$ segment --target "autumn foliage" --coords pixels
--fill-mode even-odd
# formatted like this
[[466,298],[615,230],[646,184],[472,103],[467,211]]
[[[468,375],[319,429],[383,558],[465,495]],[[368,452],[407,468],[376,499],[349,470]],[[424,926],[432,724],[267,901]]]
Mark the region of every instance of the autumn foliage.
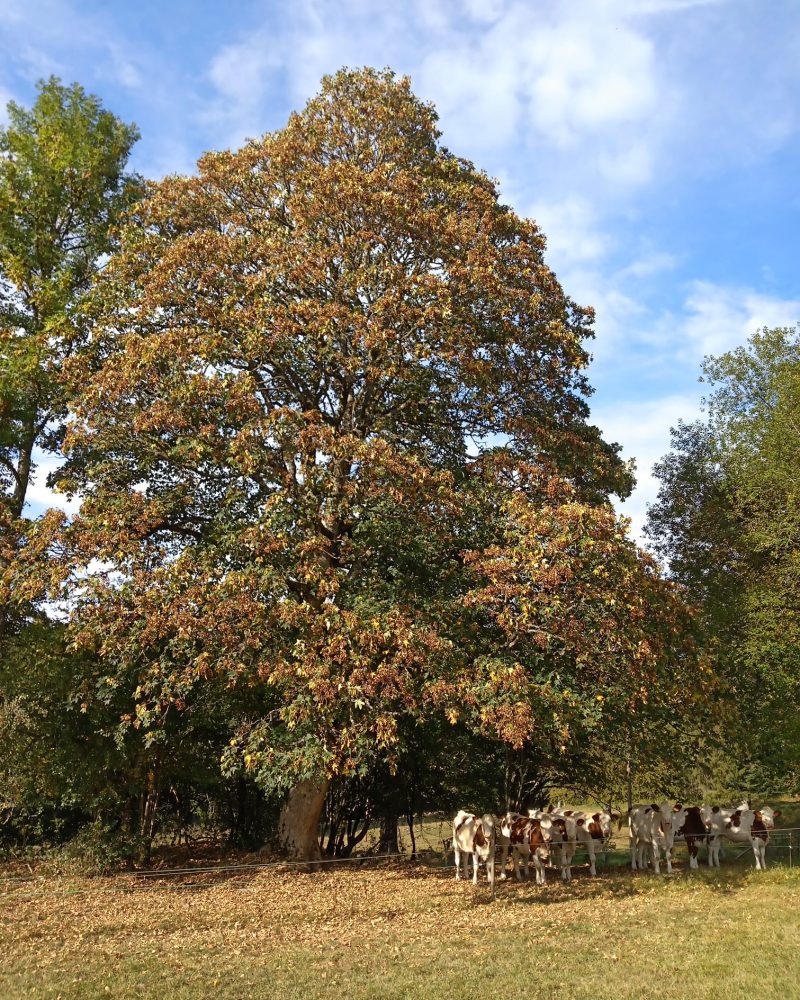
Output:
[[[545,238],[536,226],[501,203],[493,180],[440,145],[435,112],[390,73],[341,71],[279,132],[200,160],[197,174],[152,184],[129,218],[85,314],[91,346],[64,367],[72,410],[60,487],[83,496],[81,511],[70,524],[44,523],[29,539],[27,552],[56,552],[46,571],[50,592],[68,598],[73,645],[96,659],[96,688],[124,683],[135,693],[122,724],[154,734],[216,690],[246,690],[253,696],[235,719],[223,766],[253,775],[269,791],[289,790],[282,829],[288,849],[313,854],[291,789],[303,788],[303,816],[317,816],[331,776],[357,773],[378,755],[394,766],[415,728],[437,718],[518,748],[534,744],[551,758],[593,745],[624,719],[680,705],[694,654],[691,619],[679,596],[628,540],[608,500],[631,490],[631,474],[588,419],[586,368],[592,313],[571,302],[544,261]],[[29,560],[16,577],[19,588],[42,585],[42,559]]]

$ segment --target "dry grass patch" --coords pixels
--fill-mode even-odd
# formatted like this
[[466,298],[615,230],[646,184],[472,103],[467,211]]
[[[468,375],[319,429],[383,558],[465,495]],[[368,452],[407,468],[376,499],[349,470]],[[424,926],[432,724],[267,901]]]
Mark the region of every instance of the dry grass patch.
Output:
[[116,879],[65,879],[0,888],[0,933],[4,956],[0,977],[0,997],[82,997],[247,998],[251,997],[448,998],[462,991],[504,990],[514,981],[531,997],[608,995],[616,997],[718,997],[720,984],[769,996],[799,997],[800,872],[786,870],[701,872],[665,878],[617,873],[546,886],[502,884],[493,903],[486,888],[455,882],[452,872],[405,865],[327,869],[311,873],[270,871],[215,878],[198,874],[183,882],[140,883],[130,876]]

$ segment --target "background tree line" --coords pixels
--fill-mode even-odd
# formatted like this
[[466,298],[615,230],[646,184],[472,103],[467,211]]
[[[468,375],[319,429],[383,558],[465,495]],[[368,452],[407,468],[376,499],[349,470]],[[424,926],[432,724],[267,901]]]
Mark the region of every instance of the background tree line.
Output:
[[[195,175],[147,182],[125,170],[137,133],[80,88],[48,80],[31,111],[12,104],[0,142],[0,834],[8,845],[83,837],[122,854],[147,853],[157,833],[180,838],[203,826],[249,846],[269,841],[300,856],[352,851],[370,824],[380,824],[382,849],[394,849],[402,822],[430,809],[518,807],[546,801],[550,788],[571,784],[620,801],[628,767],[647,785],[677,792],[704,782],[703,763],[764,700],[750,666],[721,643],[726,588],[680,557],[679,534],[664,494],[651,529],[686,591],[632,544],[609,501],[631,491],[631,472],[588,419],[586,364],[593,315],[570,300],[544,262],[541,231],[500,202],[492,180],[440,144],[435,112],[389,72],[337,73],[286,127],[234,151],[204,155]],[[50,484],[82,501],[77,515],[26,516],[26,499],[35,462],[50,453],[62,458]],[[758,675],[773,685],[771,722],[797,671],[777,649]],[[784,751],[752,750],[759,777],[790,774],[791,738],[786,728]],[[791,554],[771,536],[787,563],[772,579],[789,587]],[[763,480],[752,467],[750,511]]]

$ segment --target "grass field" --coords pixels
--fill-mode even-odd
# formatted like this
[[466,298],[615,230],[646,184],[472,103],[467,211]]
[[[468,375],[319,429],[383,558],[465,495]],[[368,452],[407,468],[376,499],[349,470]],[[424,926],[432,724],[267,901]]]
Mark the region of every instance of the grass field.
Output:
[[493,903],[486,886],[454,881],[451,868],[383,862],[306,872],[279,870],[248,872],[227,878],[198,873],[179,882],[140,883],[131,876],[0,884],[0,997],[98,998],[304,998],[450,998],[455,996],[598,997],[718,998],[722,996],[800,997],[800,870],[774,867],[763,874],[743,865],[668,877],[615,870],[593,879],[581,872],[569,887],[551,877],[547,887],[501,883]]

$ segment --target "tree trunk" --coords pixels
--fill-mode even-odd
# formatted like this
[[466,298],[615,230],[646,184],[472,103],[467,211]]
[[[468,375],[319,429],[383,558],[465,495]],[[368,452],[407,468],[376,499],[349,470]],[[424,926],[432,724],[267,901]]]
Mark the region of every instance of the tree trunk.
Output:
[[399,818],[396,812],[387,812],[381,817],[379,842],[376,848],[376,853],[389,855],[400,853],[399,848]]
[[31,421],[26,429],[27,433],[20,444],[19,451],[19,457],[16,471],[14,488],[10,504],[10,508],[14,517],[18,519],[21,518],[25,503],[31,473],[32,461],[32,453],[36,437],[33,422]]
[[279,821],[278,840],[281,851],[290,857],[308,861],[320,861],[319,828],[320,818],[330,783],[328,779],[302,781],[291,789],[282,808]]

